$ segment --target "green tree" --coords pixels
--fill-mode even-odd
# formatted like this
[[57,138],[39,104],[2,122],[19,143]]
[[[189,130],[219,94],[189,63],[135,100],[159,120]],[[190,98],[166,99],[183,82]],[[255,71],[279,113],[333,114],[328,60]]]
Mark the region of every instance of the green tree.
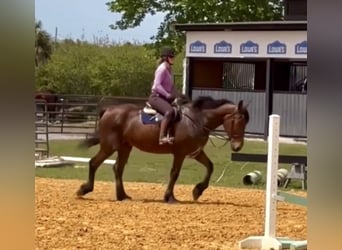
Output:
[[[46,88],[61,94],[107,95],[118,96],[130,96],[145,97],[149,95],[154,75],[154,72],[157,66],[157,60],[152,51],[139,44],[113,44],[104,46],[82,42],[75,42],[71,40],[59,41],[57,48],[52,55],[48,63],[36,68],[36,80],[35,84],[37,89]],[[179,76],[182,72],[182,55],[176,57],[173,73]],[[179,90],[182,82],[178,76],[177,81]]]
[[52,53],[52,46],[51,37],[46,31],[42,29],[42,23],[43,22],[39,21],[35,23],[35,64],[37,67],[42,64],[46,63],[50,58]]
[[154,15],[158,12],[164,13],[165,17],[158,30],[157,34],[150,38],[154,41],[154,45],[157,49],[164,44],[170,44],[181,50],[183,46],[185,38],[183,34],[174,31],[172,27],[172,23],[206,23],[248,21],[262,21],[281,20],[283,11],[283,0],[208,0],[204,1],[184,0],[116,0],[107,3],[109,11],[123,14],[120,20],[111,25],[111,28],[123,30],[139,26],[147,15]]

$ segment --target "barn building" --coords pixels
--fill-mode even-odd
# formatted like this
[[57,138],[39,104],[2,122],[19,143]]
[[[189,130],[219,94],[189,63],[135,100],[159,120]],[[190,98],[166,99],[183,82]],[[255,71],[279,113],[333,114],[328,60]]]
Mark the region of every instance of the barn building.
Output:
[[[241,99],[248,104],[251,118],[246,130],[247,133],[267,137],[268,120],[269,114],[279,114],[281,118],[280,135],[292,137],[306,137],[307,133],[306,119],[307,107],[306,103],[307,97],[307,36],[306,1],[300,0],[287,0],[285,4],[284,21],[260,22],[209,23],[174,24],[174,28],[178,31],[186,33],[186,52],[184,62],[183,85],[183,92],[193,99],[201,95],[207,95],[217,98],[227,98],[236,102]],[[294,4],[299,7],[295,8]]]

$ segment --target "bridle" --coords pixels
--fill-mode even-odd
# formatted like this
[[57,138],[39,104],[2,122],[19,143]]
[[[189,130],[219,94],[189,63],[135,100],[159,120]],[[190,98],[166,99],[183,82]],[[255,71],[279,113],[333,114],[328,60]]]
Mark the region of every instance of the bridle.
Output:
[[[240,136],[232,134],[232,132],[234,128],[234,122],[235,124],[237,119],[238,120],[243,119],[239,117],[240,118],[236,118],[232,119],[230,125],[229,130],[231,134],[229,135],[228,136],[228,140],[231,140],[232,138],[236,138]],[[238,107],[236,107],[235,111],[231,114],[229,114],[224,117],[224,121],[225,121],[231,117],[237,115],[235,114],[239,112]]]
[[[185,113],[182,114],[189,119],[193,124],[199,128],[204,130],[208,132],[214,136],[214,137],[225,141],[225,143],[220,147],[224,147],[234,136],[232,134],[228,134],[228,136],[222,136],[219,132],[215,132],[215,131],[205,126],[201,126],[196,123],[192,117]],[[224,121],[235,115],[239,112],[238,107],[237,105],[233,113],[225,115],[224,117]],[[231,122],[229,131],[232,132],[234,127],[234,123],[235,119],[234,118]],[[213,146],[215,146],[213,142],[209,136],[209,139],[211,142]],[[239,119],[241,119],[240,117]]]

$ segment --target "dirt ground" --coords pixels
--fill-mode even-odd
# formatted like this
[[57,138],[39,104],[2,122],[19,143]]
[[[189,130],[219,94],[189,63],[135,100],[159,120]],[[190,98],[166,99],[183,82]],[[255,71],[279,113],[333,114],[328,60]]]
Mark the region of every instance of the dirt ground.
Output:
[[[264,192],[259,190],[238,189],[209,187],[202,196],[198,202],[193,202],[191,194],[193,186],[175,185],[175,196],[183,202],[179,204],[166,204],[161,201],[165,190],[165,185],[161,184],[133,183],[125,183],[126,191],[134,200],[120,202],[115,200],[113,183],[96,181],[94,192],[89,194],[83,199],[77,199],[74,194],[82,182],[74,180],[59,180],[40,178],[36,177],[35,182],[36,216],[35,233],[36,249],[164,249],[238,249],[238,242],[246,237],[254,235],[263,235],[264,219]],[[304,207],[278,202],[277,215],[277,237],[289,237],[294,240],[305,240],[307,233],[307,211]],[[303,196],[303,192],[296,193]]]

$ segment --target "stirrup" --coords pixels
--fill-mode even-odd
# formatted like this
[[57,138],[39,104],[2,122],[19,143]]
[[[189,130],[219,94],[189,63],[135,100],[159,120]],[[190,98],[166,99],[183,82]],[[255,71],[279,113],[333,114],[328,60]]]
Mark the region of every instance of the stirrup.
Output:
[[159,139],[159,143],[160,145],[168,143],[169,144],[173,144],[174,138],[175,137],[164,137]]

